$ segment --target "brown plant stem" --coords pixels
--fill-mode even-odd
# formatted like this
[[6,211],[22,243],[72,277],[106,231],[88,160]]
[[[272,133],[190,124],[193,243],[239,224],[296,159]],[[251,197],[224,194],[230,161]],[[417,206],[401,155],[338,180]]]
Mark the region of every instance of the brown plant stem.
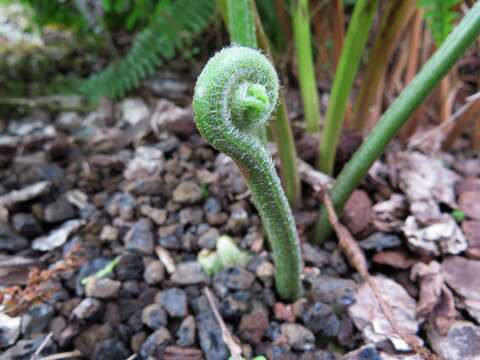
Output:
[[385,75],[390,55],[396,43],[395,39],[397,38],[406,21],[413,12],[415,8],[415,1],[411,0],[391,0],[388,5],[380,30],[376,37],[366,72],[363,78],[359,93],[355,103],[351,125],[354,130],[363,131],[368,123],[372,106],[374,105],[381,80]]

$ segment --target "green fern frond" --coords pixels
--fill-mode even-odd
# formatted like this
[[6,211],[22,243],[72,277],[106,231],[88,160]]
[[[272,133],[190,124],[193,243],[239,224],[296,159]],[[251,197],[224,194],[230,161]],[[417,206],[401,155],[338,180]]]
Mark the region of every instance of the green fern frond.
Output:
[[452,8],[459,3],[459,0],[419,0],[418,5],[425,10],[425,18],[434,38],[436,45],[439,46],[446,38],[453,28],[458,15]]
[[129,91],[139,86],[143,81],[154,73],[156,68],[165,61],[173,58],[176,50],[182,46],[186,39],[190,39],[204,29],[208,24],[215,7],[215,0],[176,0],[164,8],[152,21],[149,25],[138,34],[133,43],[131,48],[124,58],[115,60],[100,72],[92,75],[80,83],[78,88],[79,92],[93,99],[97,99],[103,96],[110,98],[121,98]]

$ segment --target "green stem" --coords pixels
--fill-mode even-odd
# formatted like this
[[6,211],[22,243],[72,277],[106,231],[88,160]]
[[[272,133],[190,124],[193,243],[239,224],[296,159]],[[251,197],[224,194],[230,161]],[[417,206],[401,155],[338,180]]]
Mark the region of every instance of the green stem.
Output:
[[200,133],[213,147],[231,157],[239,167],[250,189],[255,204],[261,217],[273,251],[273,257],[276,267],[276,285],[279,295],[286,300],[295,300],[301,293],[300,273],[301,267],[299,243],[296,231],[294,220],[274,167],[272,160],[256,134],[258,128],[267,122],[276,106],[278,98],[278,79],[275,69],[265,56],[250,48],[234,46],[223,50],[210,59],[197,80],[193,102],[193,106],[196,124]]
[[[334,187],[331,192],[332,201],[336,210],[340,212],[351,194],[363,179],[371,165],[378,159],[391,139],[395,136],[409,117],[448,72],[455,63],[475,40],[480,33],[480,2],[476,2],[466,15],[431,58],[422,68],[418,74],[402,92],[383,115],[376,126],[341,172]],[[326,212],[322,207],[319,219],[315,227],[314,241],[320,243],[327,239],[331,231]]]
[[254,18],[251,6],[251,0],[228,0],[228,8],[229,28],[231,40],[234,44],[253,48],[257,50],[257,40],[255,30]]
[[313,133],[319,131],[320,121],[320,115],[318,91],[317,91],[311,43],[310,20],[309,10],[308,6],[309,0],[296,0],[292,2],[293,6],[293,24],[294,40],[296,48],[296,54],[298,66],[299,80],[300,89],[304,108],[306,125],[307,131]]
[[350,24],[349,26],[334,80],[333,88],[326,115],[325,125],[320,144],[319,170],[332,176],[337,147],[343,123],[349,96],[351,91],[355,76],[358,70],[367,41],[370,28],[377,8],[378,0],[359,0],[356,3]]
[[390,0],[385,12],[380,29],[375,38],[373,49],[369,57],[369,61],[360,88],[354,107],[352,120],[350,126],[357,131],[363,131],[367,125],[369,120],[372,106],[375,102],[380,84],[385,75],[391,53],[396,43],[395,39],[405,25],[405,23],[415,9],[415,2],[410,0]]
[[[282,89],[280,89],[279,98],[279,104],[272,123],[271,128],[273,133],[273,137],[276,143],[280,160],[282,181],[289,203],[293,206],[297,205],[300,201],[301,195],[301,187],[297,164],[297,158],[294,139],[288,116],[286,104]],[[255,20],[259,45],[268,57],[272,58],[271,47],[267,36],[264,31],[258,12],[254,7],[255,16]]]

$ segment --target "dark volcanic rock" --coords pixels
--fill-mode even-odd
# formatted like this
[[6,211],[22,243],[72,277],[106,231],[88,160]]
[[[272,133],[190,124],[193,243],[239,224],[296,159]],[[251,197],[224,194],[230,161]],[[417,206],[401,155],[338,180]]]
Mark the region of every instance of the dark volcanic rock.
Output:
[[127,249],[132,250],[137,250],[147,255],[152,254],[154,250],[154,237],[152,229],[152,224],[150,220],[146,219],[140,219],[132,225],[132,226],[125,236],[124,241]]
[[0,222],[0,251],[5,251],[16,252],[24,249],[29,246],[29,241],[25,238],[17,234],[12,230],[5,224]]
[[46,222],[53,223],[65,221],[76,217],[77,213],[76,209],[73,206],[66,198],[62,197],[53,202],[47,205],[44,210],[44,218]]
[[120,340],[116,339],[107,339],[96,344],[95,347],[92,358],[94,360],[114,360],[127,359],[131,353],[127,350],[125,346]]
[[55,312],[54,308],[51,305],[39,303],[41,304],[36,304],[30,307],[27,311],[22,317],[22,334],[26,335],[30,335],[43,332],[48,325],[50,321],[53,317]]
[[182,322],[179,328],[176,333],[176,337],[177,339],[176,344],[184,347],[193,345],[195,341],[196,327],[195,323],[195,319],[192,315],[188,315]]
[[[31,359],[36,350],[38,349],[45,339],[47,335],[42,335],[30,340],[20,340],[12,347],[7,351],[0,355],[0,360],[27,360]],[[41,354],[42,356],[51,355],[57,352],[57,347],[54,343],[50,342],[43,349]]]
[[138,252],[134,251],[130,251],[125,253],[121,256],[120,260],[114,270],[117,279],[121,281],[133,280],[137,280],[141,279],[144,271],[144,265],[142,256]]
[[164,280],[165,276],[165,272],[164,267],[160,261],[156,260],[154,260],[149,263],[145,269],[143,276],[145,280],[148,284],[153,285],[160,283]]
[[331,307],[321,302],[317,302],[307,307],[306,311],[303,315],[303,321],[306,326],[315,333],[320,333],[326,336],[333,337],[337,335],[339,330],[340,322],[336,315]]
[[160,328],[150,335],[143,343],[141,347],[139,352],[142,358],[146,358],[150,356],[155,357],[153,358],[159,359],[163,358],[163,354],[166,348],[171,342],[171,338],[170,334],[166,328]]
[[170,317],[185,317],[188,313],[187,300],[187,296],[185,291],[181,289],[177,288],[172,288],[163,291],[156,296],[156,302],[162,305],[165,309]]
[[167,325],[167,315],[164,309],[158,304],[151,304],[143,309],[142,314],[142,322],[152,330],[156,330]]
[[262,338],[266,331],[268,327],[268,317],[264,310],[257,309],[251,313],[242,316],[238,330],[240,337],[251,344],[256,344],[260,343]]
[[250,288],[255,280],[255,275],[247,270],[243,268],[239,267],[233,267],[222,270],[214,277],[214,284],[226,287],[227,289],[234,290],[245,290]]
[[229,358],[230,353],[222,338],[222,333],[220,327],[211,312],[204,312],[196,316],[196,323],[197,325],[199,342],[207,360],[224,360]]
[[171,280],[173,284],[182,285],[192,285],[206,283],[209,279],[207,275],[199,263],[194,261],[181,263],[177,265],[176,270],[171,276]]
[[16,231],[23,236],[28,237],[26,238],[32,239],[41,235],[42,233],[42,229],[40,225],[36,219],[32,214],[28,213],[18,213],[12,216],[12,225],[15,231]]

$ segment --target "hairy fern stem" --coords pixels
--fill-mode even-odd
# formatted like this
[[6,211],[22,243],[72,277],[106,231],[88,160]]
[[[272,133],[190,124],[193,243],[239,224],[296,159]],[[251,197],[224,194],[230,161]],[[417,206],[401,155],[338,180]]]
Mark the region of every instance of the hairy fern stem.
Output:
[[276,71],[268,59],[257,51],[246,47],[232,46],[217,53],[207,64],[197,80],[193,102],[196,126],[201,134],[213,147],[231,157],[239,167],[251,191],[253,200],[263,221],[273,252],[273,257],[276,267],[276,287],[279,294],[284,300],[293,300],[301,295],[300,275],[301,265],[299,243],[293,217],[271,158],[257,135],[257,129],[265,125],[269,119],[277,104],[279,86]]

